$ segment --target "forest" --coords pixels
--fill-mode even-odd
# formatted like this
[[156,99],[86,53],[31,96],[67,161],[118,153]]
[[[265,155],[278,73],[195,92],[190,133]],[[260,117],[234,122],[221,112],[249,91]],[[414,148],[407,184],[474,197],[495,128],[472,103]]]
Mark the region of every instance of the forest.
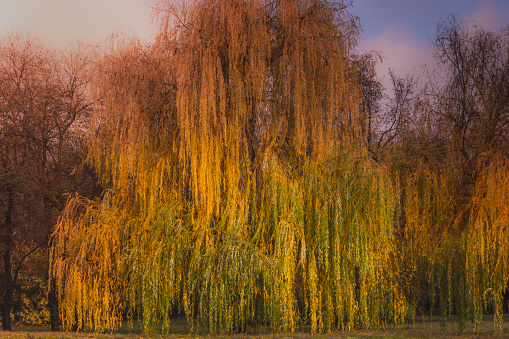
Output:
[[49,325],[54,330],[109,332],[129,320],[140,320],[144,332],[169,332],[174,317],[185,316],[192,332],[200,328],[212,333],[238,333],[259,325],[277,332],[291,332],[305,325],[313,333],[376,328],[413,321],[417,315],[456,316],[461,330],[468,324],[476,327],[486,314],[500,327],[509,305],[509,26],[493,33],[458,21],[451,15],[438,24],[434,43],[436,68],[429,70],[426,79],[400,78],[391,72],[392,88],[384,89],[374,68],[380,61],[376,52],[359,53],[357,42],[362,27],[341,0],[203,0],[185,3],[161,0],[153,11],[160,31],[148,45],[124,36],[115,36],[98,48],[80,44],[61,50],[51,50],[29,36],[13,33],[0,43],[0,295],[2,329],[9,332],[14,324]]

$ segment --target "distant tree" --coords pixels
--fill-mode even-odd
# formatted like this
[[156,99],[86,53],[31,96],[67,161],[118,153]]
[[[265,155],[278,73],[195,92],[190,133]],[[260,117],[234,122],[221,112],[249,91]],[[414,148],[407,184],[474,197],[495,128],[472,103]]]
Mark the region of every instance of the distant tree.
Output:
[[509,43],[507,30],[493,33],[467,23],[458,23],[452,17],[438,25],[435,53],[437,68],[425,85],[424,92],[418,95],[411,126],[393,154],[394,164],[398,164],[402,194],[400,205],[401,236],[398,244],[401,255],[400,269],[404,276],[405,293],[409,301],[425,310],[433,312],[437,310],[446,318],[447,314],[454,313],[458,315],[460,329],[464,330],[467,319],[475,326],[479,325],[484,312],[493,312],[498,326],[502,320],[502,297],[507,288],[509,273],[509,231],[506,226],[509,220],[508,194],[509,190],[508,141],[509,111]]
[[449,127],[445,136],[450,148],[450,156],[460,174],[458,188],[465,196],[471,195],[477,176],[492,156],[501,152],[508,155],[509,145],[509,42],[508,28],[498,32],[489,32],[476,25],[468,23],[458,23],[453,16],[439,24],[435,46],[439,68],[434,84],[429,87],[434,106],[435,115],[439,118],[439,123]]
[[387,102],[384,111],[381,115],[381,124],[377,145],[380,148],[384,148],[393,143],[398,143],[408,138],[412,132],[417,127],[416,122],[419,116],[417,102],[418,93],[416,87],[416,81],[413,77],[407,76],[406,78],[402,78],[396,75],[392,69],[389,72],[392,88],[392,95],[387,98]]
[[383,87],[376,74],[375,67],[377,60],[377,55],[373,53],[367,53],[359,55],[354,55],[352,58],[353,66],[356,72],[357,80],[361,91],[360,112],[362,116],[362,132],[366,141],[367,146],[372,153],[380,129],[381,107],[383,96]]
[[370,52],[364,54],[352,56],[352,62],[360,89],[361,98],[359,107],[362,123],[361,131],[367,147],[375,160],[380,161],[389,155],[392,147],[406,143],[414,134],[417,128],[417,123],[419,115],[419,94],[417,90],[417,82],[415,78],[408,76],[404,78],[398,77],[393,70],[388,70],[391,82],[391,88],[386,92],[376,73],[375,68],[377,61],[382,61],[382,57],[375,52]]
[[[66,201],[65,192],[76,190],[76,177],[73,172],[83,159],[87,117],[90,107],[85,99],[86,81],[82,72],[86,67],[86,55],[80,51],[64,53],[45,49],[35,39],[17,34],[12,34],[0,43],[0,132],[0,180],[2,221],[0,225],[0,249],[3,259],[1,279],[2,324],[4,330],[11,330],[11,310],[17,313],[22,302],[20,293],[36,280],[43,287],[47,284],[48,242],[57,218]],[[52,288],[49,297],[52,329],[58,328],[57,301]],[[22,281],[27,275],[29,271],[30,279],[26,279],[26,286]]]

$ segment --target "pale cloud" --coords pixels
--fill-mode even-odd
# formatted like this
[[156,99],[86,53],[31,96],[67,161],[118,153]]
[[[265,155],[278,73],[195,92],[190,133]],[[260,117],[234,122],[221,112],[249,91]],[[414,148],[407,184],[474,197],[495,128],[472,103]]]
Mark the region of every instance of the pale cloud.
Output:
[[[419,26],[410,22],[405,23],[401,20],[390,22],[384,26],[384,29],[374,36],[361,41],[359,47],[361,52],[374,50],[380,52],[384,62],[378,64],[376,70],[386,90],[390,91],[391,87],[389,75],[390,68],[399,76],[404,77],[409,74],[422,80],[426,81],[424,64],[432,72],[436,67],[433,57],[434,48],[431,40],[435,38],[432,33],[427,39],[422,33],[423,27],[420,28],[420,34],[416,31]],[[477,1],[477,7],[457,18],[457,23],[466,23],[471,27],[477,24],[490,31],[496,31],[508,25],[507,15],[503,13],[501,4],[490,0]],[[423,11],[430,10],[419,1],[395,0],[391,3],[397,2],[408,7]],[[447,7],[441,0],[436,0],[436,5],[443,4],[443,13],[455,13],[449,7],[461,8],[459,2],[452,6],[452,0]],[[436,20],[430,20],[430,24],[440,22],[440,17],[432,13]],[[425,4],[430,4],[431,0]]]
[[395,74],[401,77],[406,77],[407,75],[422,76],[424,72],[423,66],[432,62],[433,47],[429,41],[416,38],[411,29],[407,24],[401,23],[392,23],[387,25],[383,32],[375,38],[367,39],[361,42],[359,47],[361,51],[377,51],[381,53],[383,62],[378,63],[376,71],[387,91],[391,91],[391,86],[389,74],[389,69],[393,70]]
[[135,35],[144,41],[149,41],[155,28],[150,24],[152,0],[0,0],[0,35],[4,36],[9,31],[14,31],[26,33],[38,38],[50,47],[57,48],[63,47],[78,40],[88,43],[95,44],[105,39],[113,33],[122,31],[130,35]]
[[495,7],[491,2],[484,1],[474,11],[466,15],[461,20],[472,24],[478,24],[486,30],[491,31],[496,31],[502,28],[503,24],[503,20]]

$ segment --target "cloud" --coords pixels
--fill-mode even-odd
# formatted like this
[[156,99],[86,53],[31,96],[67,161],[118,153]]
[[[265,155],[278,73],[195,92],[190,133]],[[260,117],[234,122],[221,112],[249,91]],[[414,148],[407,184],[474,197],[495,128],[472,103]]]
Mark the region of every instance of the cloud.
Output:
[[502,28],[503,23],[502,19],[494,5],[490,2],[484,1],[474,11],[465,15],[462,19],[462,21],[471,23],[472,25],[478,24],[486,30],[491,31],[496,31]]
[[2,20],[0,26],[0,34],[5,35],[6,31],[12,31],[27,32],[39,39],[50,47],[56,48],[63,47],[70,43],[80,40],[89,43],[95,43],[106,38],[114,32],[123,30],[129,34],[136,35],[143,40],[148,40],[153,30],[150,24],[151,0],[20,0],[0,0],[1,8],[9,8],[9,20]]
[[389,69],[392,69],[396,75],[403,77],[407,75],[414,75],[419,76],[423,74],[423,65],[432,62],[432,57],[433,49],[430,43],[426,40],[417,38],[413,33],[411,28],[407,24],[401,23],[390,23],[385,28],[380,35],[373,38],[364,40],[359,47],[361,51],[369,51],[374,50],[381,53],[383,62],[378,64],[376,71],[387,91],[391,91],[391,86],[389,74]]

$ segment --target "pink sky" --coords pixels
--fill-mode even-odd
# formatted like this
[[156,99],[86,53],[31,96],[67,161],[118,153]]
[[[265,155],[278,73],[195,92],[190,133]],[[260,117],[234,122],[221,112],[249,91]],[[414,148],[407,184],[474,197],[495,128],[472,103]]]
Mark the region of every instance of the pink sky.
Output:
[[0,0],[0,38],[5,37],[8,31],[28,32],[32,36],[36,37],[47,46],[53,48],[60,48],[79,40],[87,43],[96,44],[100,41],[105,39],[113,33],[123,31],[129,34],[135,34],[142,40],[149,41],[154,28],[151,24],[151,8],[154,0]]
[[[478,24],[487,30],[496,31],[509,25],[508,17],[509,13],[503,13],[490,1],[469,1],[472,8],[467,12],[460,6],[455,6],[444,13],[440,12],[438,16],[430,16],[429,22],[425,28],[417,23],[411,24],[412,16],[426,15],[424,7],[428,7],[433,4],[427,5],[420,4],[421,8],[415,8],[413,12],[401,16],[402,20],[388,21],[380,32],[373,31],[367,32],[370,37],[361,37],[359,44],[360,51],[365,52],[373,50],[381,52],[383,62],[377,65],[377,73],[386,89],[390,89],[389,69],[393,69],[396,75],[404,77],[408,74],[423,77],[423,69],[422,65],[433,65],[433,47],[432,42],[436,34],[436,25],[445,15],[455,14],[459,22],[468,22],[473,25]],[[449,0],[442,0],[447,4],[453,2]],[[462,10],[464,15],[457,15]],[[366,0],[355,0],[359,3]],[[386,0],[378,0],[382,2],[389,2]]]
[[[351,9],[354,14],[359,16],[364,27],[364,33],[359,42],[359,51],[377,50],[381,52],[384,62],[378,65],[377,70],[385,85],[389,86],[388,69],[392,67],[399,76],[422,73],[422,65],[431,62],[432,48],[431,41],[434,37],[436,24],[442,16],[453,13],[458,15],[460,21],[470,20],[477,22],[487,29],[494,30],[509,25],[509,0],[355,0]],[[8,31],[28,32],[50,48],[60,48],[78,40],[92,44],[97,44],[115,32],[124,32],[130,35],[135,35],[143,41],[150,41],[155,28],[151,23],[151,16],[154,0],[0,0],[0,38],[4,38]]]

